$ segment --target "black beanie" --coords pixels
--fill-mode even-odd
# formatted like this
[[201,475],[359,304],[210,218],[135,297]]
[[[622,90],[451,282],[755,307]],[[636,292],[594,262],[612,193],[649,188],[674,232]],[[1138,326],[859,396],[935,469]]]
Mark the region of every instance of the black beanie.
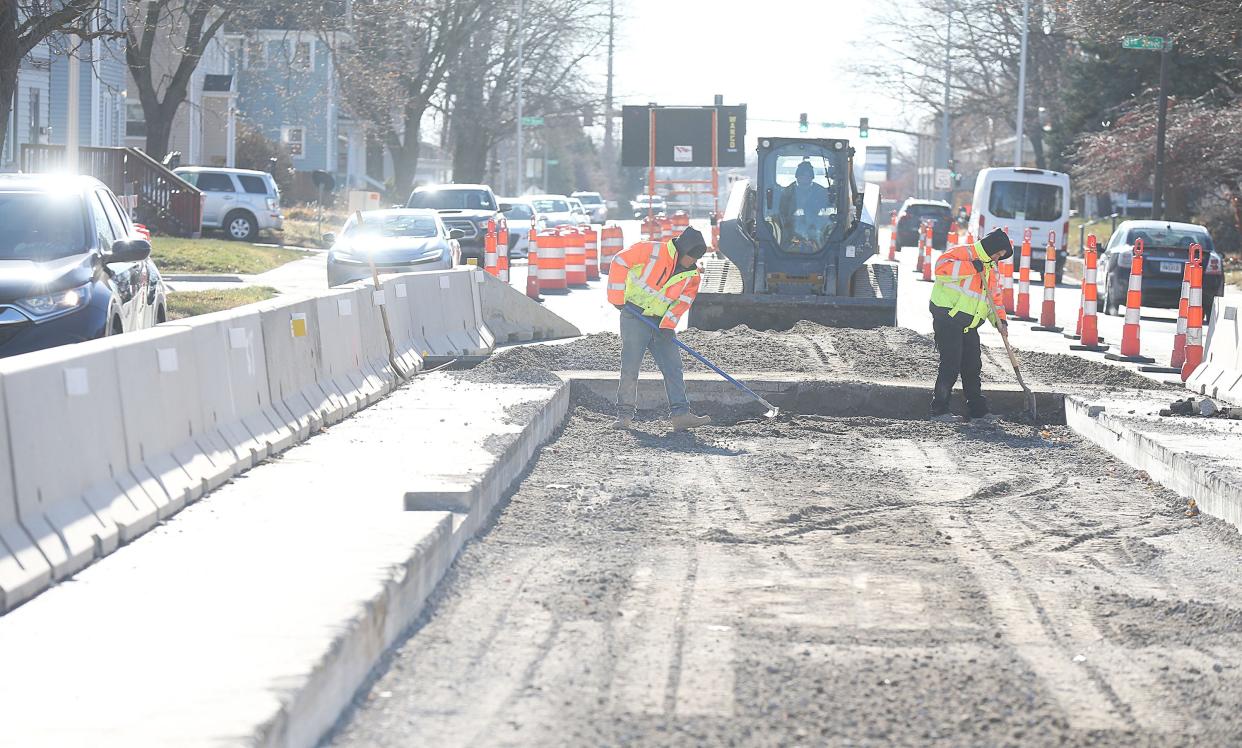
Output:
[[696,260],[700,259],[705,253],[707,248],[705,240],[702,234],[696,228],[690,227],[684,230],[678,237],[673,240],[675,246],[679,254],[691,256]]
[[994,230],[981,239],[980,242],[984,250],[989,256],[998,261],[1007,259],[1013,255],[1013,248],[1009,236],[1000,228]]

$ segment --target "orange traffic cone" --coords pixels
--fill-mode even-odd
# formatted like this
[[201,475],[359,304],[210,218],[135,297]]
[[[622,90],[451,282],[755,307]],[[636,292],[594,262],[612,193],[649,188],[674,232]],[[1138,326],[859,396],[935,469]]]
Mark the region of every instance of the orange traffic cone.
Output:
[[922,269],[922,275],[921,279],[928,282],[932,281],[934,239],[933,224],[929,221],[924,225],[923,230],[925,237],[923,244],[924,258]]
[[1106,358],[1112,360],[1142,363],[1153,363],[1154,359],[1142,356],[1140,343],[1141,299],[1144,241],[1140,238],[1135,241],[1126,302],[1126,314],[1119,354],[1106,354]]
[[1202,248],[1197,244],[1192,246],[1188,314],[1185,347],[1185,360],[1181,368],[1180,377],[1183,382],[1187,381],[1196,369],[1202,362],[1204,353],[1202,290],[1203,279]]
[[1015,309],[1015,318],[1024,321],[1034,321],[1030,314],[1030,277],[1031,255],[1031,231],[1028,227],[1024,232],[1019,265],[1019,281]]
[[1033,327],[1032,330],[1062,333],[1063,329],[1056,325],[1055,300],[1056,284],[1056,263],[1055,232],[1050,230],[1048,240],[1045,250],[1045,259],[1042,277],[1044,292],[1039,325]]
[[1078,326],[1078,334],[1079,344],[1070,346],[1070,350],[1082,350],[1100,352],[1107,350],[1108,346],[1103,344],[1098,335],[1098,321],[1097,317],[1098,305],[1097,270],[1098,257],[1096,237],[1092,235],[1087,238],[1087,246],[1084,252],[1084,276],[1082,286],[1082,298],[1079,311]]
[[536,229],[532,227],[529,233],[526,295],[533,300],[542,302],[543,299],[540,294],[539,273],[540,260]]

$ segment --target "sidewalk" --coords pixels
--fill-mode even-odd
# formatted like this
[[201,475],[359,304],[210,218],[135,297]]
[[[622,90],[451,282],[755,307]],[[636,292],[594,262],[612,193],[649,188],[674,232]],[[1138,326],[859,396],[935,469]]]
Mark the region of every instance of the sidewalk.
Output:
[[327,252],[318,252],[313,256],[291,262],[264,273],[253,275],[204,275],[196,277],[191,275],[166,275],[166,286],[172,291],[195,291],[242,288],[248,286],[270,286],[282,294],[291,294],[325,290],[327,286],[326,273]]
[[0,657],[6,676],[0,683],[0,743],[25,746],[312,745],[332,725],[388,646],[410,625],[466,540],[475,533],[561,421],[568,405],[568,385],[542,387],[465,383],[440,373],[421,377],[388,398],[211,493],[169,521],[65,582],[0,618]]

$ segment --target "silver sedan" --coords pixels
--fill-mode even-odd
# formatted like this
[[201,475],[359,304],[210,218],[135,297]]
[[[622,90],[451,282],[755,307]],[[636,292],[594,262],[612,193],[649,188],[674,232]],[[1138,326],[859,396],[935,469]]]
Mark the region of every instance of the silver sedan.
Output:
[[348,219],[339,236],[325,233],[324,240],[331,245],[327,262],[327,284],[332,287],[370,278],[373,264],[377,272],[385,274],[448,269],[460,264],[460,230],[446,228],[435,210],[398,208],[355,213]]

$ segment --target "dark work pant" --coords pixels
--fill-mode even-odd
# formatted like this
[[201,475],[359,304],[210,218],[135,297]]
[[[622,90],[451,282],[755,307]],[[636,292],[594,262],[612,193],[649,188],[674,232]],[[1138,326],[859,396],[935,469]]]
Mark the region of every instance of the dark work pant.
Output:
[[948,412],[951,392],[960,375],[969,415],[974,418],[988,414],[988,404],[981,391],[981,357],[980,340],[977,327],[967,331],[963,329],[971,319],[962,314],[953,317],[943,308],[932,305],[934,340],[939,353],[939,367],[930,409],[931,415],[940,415]]

